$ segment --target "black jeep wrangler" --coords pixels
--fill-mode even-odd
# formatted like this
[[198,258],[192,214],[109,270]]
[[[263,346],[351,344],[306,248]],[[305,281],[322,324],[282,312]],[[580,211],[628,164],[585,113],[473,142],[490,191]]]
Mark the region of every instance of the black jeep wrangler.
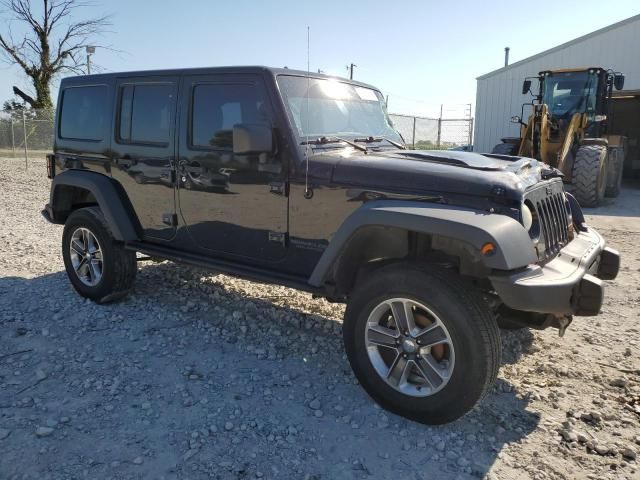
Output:
[[500,326],[565,329],[573,315],[598,315],[603,299],[603,281],[617,276],[620,256],[585,221],[578,202],[564,191],[560,172],[530,158],[451,151],[409,151],[388,118],[382,94],[370,85],[285,69],[235,67],[93,75],[63,79],[57,107],[54,153],[48,156],[48,175],[52,179],[50,201],[42,212],[49,221],[64,225],[62,248],[66,270],[73,286],[83,296],[100,303],[119,299],[132,288],[137,269],[136,252],[204,267],[250,279],[290,286],[347,305],[343,331],[346,352],[357,378],[371,396],[388,410],[425,423],[445,423],[464,415],[491,388],[500,365]]

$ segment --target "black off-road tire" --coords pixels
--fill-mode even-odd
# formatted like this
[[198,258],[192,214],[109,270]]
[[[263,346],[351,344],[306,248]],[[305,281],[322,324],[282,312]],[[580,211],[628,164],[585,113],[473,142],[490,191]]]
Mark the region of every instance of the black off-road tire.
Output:
[[581,206],[586,207],[595,207],[601,204],[604,199],[607,181],[607,148],[603,145],[581,145],[577,151],[573,167],[573,193]]
[[[343,332],[345,348],[349,361],[358,380],[371,397],[385,409],[413,420],[428,424],[441,424],[450,422],[466,414],[489,391],[496,379],[501,360],[501,346],[499,329],[490,308],[483,299],[473,288],[451,273],[428,266],[405,262],[399,262],[378,269],[358,285],[350,298],[346,311]],[[376,371],[367,352],[365,332],[369,315],[380,303],[393,298],[406,298],[421,303],[437,315],[448,330],[455,353],[455,361],[449,381],[442,389],[428,396],[420,397],[405,394],[390,386]]]
[[620,193],[624,167],[625,156],[626,152],[624,146],[617,146],[608,148],[608,170],[607,185],[605,191],[605,196],[608,197],[614,198],[618,197]]
[[[62,239],[62,251],[66,271],[73,286],[80,295],[99,303],[108,303],[119,299],[127,295],[133,285],[137,271],[137,265],[135,252],[124,249],[121,243],[115,240],[107,223],[102,213],[98,207],[86,207],[75,211],[66,219]],[[102,277],[96,285],[91,286],[82,282],[76,273],[72,262],[70,249],[72,235],[79,228],[84,228],[90,231],[98,241],[102,252]]]
[[510,143],[501,143],[496,145],[493,149],[491,153],[496,154],[513,156],[518,155],[519,145]]

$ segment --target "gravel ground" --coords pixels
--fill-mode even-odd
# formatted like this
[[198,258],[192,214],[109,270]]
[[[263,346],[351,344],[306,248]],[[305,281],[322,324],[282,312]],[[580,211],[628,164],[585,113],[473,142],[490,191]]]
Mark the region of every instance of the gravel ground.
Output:
[[340,479],[345,478],[640,479],[636,456],[640,449],[640,374],[638,310],[640,303],[640,254],[637,249],[639,190],[626,190],[610,217],[605,206],[590,219],[623,254],[623,267],[618,279],[608,283],[607,300],[600,317],[576,319],[562,339],[554,331],[503,333],[504,358],[496,388],[469,415],[450,425],[430,428],[384,412],[366,396],[353,377],[341,345],[342,308],[290,289],[248,282],[170,263],[142,263],[134,293],[121,303],[99,307],[79,297],[68,284],[60,253],[61,227],[47,224],[38,213],[48,198],[49,185],[42,161],[32,161],[28,173],[20,160],[1,159],[0,259],[0,478],[103,478]]

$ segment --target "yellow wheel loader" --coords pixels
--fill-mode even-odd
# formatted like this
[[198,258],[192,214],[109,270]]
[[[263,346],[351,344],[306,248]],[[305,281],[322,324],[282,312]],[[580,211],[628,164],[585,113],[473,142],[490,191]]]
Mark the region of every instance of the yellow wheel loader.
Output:
[[[619,73],[597,67],[582,69],[568,69],[539,72],[538,77],[526,78],[523,83],[522,94],[531,93],[533,101],[523,104],[521,115],[512,117],[511,121],[520,124],[520,138],[503,138],[502,143],[495,146],[492,153],[503,155],[514,155],[534,158],[560,170],[564,181],[582,206],[591,207],[599,205],[605,196],[616,197],[620,191],[626,147],[626,138],[616,135],[609,135],[608,130],[611,123],[610,106],[613,89],[620,90],[624,84],[624,76]],[[525,106],[531,106],[532,112],[526,123],[522,119]],[[538,94],[531,92],[532,79],[538,79]]]

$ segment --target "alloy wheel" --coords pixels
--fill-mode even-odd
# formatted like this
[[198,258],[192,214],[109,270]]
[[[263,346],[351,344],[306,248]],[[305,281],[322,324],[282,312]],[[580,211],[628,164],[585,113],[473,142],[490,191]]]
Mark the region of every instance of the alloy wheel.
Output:
[[365,343],[370,361],[379,376],[390,386],[401,393],[416,397],[424,397],[432,395],[446,386],[452,376],[455,360],[455,354],[453,344],[447,328],[437,315],[427,307],[413,300],[405,298],[395,298],[383,301],[372,310],[367,321],[365,333]]
[[97,285],[102,278],[103,272],[103,263],[102,250],[99,242],[94,234],[88,228],[80,227],[73,232],[70,243],[70,256],[72,265],[77,276],[82,283],[92,287]]

